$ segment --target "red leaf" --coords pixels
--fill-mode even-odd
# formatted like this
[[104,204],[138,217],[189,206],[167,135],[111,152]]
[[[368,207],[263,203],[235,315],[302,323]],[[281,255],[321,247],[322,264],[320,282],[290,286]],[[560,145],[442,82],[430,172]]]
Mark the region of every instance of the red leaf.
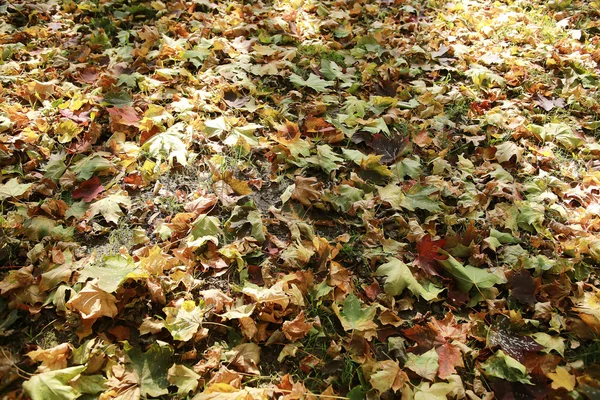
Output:
[[436,353],[438,354],[439,364],[438,375],[441,379],[445,379],[456,372],[455,367],[464,367],[463,359],[461,351],[455,346],[446,342],[445,344],[441,346],[436,349]]
[[405,329],[402,332],[406,337],[416,342],[416,347],[411,348],[415,353],[420,354],[424,353],[433,348],[441,345],[446,341],[439,333],[432,329],[429,325],[425,326],[421,325],[416,325],[411,328]]
[[432,275],[441,276],[438,272],[438,265],[437,260],[443,260],[448,259],[446,255],[439,254],[438,250],[447,244],[445,239],[435,241],[431,241],[431,235],[426,235],[416,246],[419,254],[414,263],[429,274]]
[[113,121],[119,124],[130,126],[138,127],[139,125],[140,117],[132,106],[125,106],[121,108],[114,107],[106,109],[110,116]]
[[100,180],[96,175],[90,179],[81,183],[78,188],[72,192],[72,198],[75,199],[83,198],[84,202],[90,202],[96,198],[100,193],[104,191],[104,188],[101,184]]

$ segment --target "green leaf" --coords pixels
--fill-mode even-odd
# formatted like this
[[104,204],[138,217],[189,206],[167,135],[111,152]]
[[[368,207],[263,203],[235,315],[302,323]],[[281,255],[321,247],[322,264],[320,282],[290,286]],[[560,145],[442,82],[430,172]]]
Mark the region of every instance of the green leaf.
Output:
[[564,357],[565,345],[565,340],[559,336],[552,336],[543,332],[539,332],[531,335],[537,343],[545,347],[545,352],[548,353],[553,350],[559,354]]
[[355,78],[354,74],[355,70],[354,68],[348,68],[346,73],[343,72],[342,68],[332,61],[323,58],[321,61],[321,72],[325,78],[331,81],[338,79],[342,82],[340,86],[343,88],[347,88],[351,86],[354,82]]
[[141,396],[145,397],[149,396],[156,397],[167,394],[169,383],[167,377],[173,351],[172,347],[168,344],[159,340],[151,346],[147,352],[143,353],[139,347],[133,347],[125,340],[124,348],[133,365],[133,367],[138,374],[140,391]]
[[374,275],[377,276],[386,276],[384,287],[386,294],[393,296],[400,295],[406,287],[415,295],[423,298],[428,301],[435,299],[441,290],[438,292],[429,292],[415,279],[410,270],[402,261],[396,258],[391,258],[390,261],[380,266],[376,271]]
[[46,236],[50,236],[53,229],[56,228],[56,221],[52,219],[45,216],[37,216],[27,220],[24,224],[24,228],[26,229],[26,233],[27,237],[31,240],[40,240]]
[[530,378],[526,371],[526,367],[513,358],[507,355],[500,349],[495,355],[487,359],[485,363],[481,364],[482,369],[489,375],[512,382],[518,382],[532,385]]
[[17,178],[13,178],[4,184],[0,184],[0,201],[9,198],[14,197],[18,197],[24,194],[32,185],[31,183],[27,184],[19,184],[18,180]]
[[264,229],[260,212],[257,210],[253,210],[248,212],[247,220],[251,225],[252,229],[251,232],[251,236],[258,240],[259,243],[263,243],[266,239]]
[[439,357],[434,347],[432,349],[421,355],[417,355],[413,353],[408,353],[408,360],[405,365],[408,368],[414,372],[418,375],[426,379],[433,381],[437,374],[439,367]]
[[155,159],[159,165],[165,157],[172,165],[173,159],[176,159],[179,164],[183,166],[187,166],[187,155],[188,153],[186,144],[184,142],[184,136],[183,131],[185,126],[181,121],[171,127],[166,131],[156,135],[149,139],[142,147],[142,149],[148,151],[149,155]]
[[355,202],[362,200],[364,195],[364,191],[360,189],[348,185],[342,184],[337,187],[336,190],[339,194],[329,193],[322,197],[332,204],[337,211],[347,212]]
[[236,127],[232,129],[230,133],[223,141],[224,144],[231,146],[235,146],[240,142],[244,142],[250,146],[258,146],[259,142],[257,137],[253,135],[257,128],[258,129],[264,127],[261,125],[251,123],[242,127]]
[[46,164],[44,177],[51,180],[56,183],[64,173],[66,171],[67,167],[64,161],[65,157],[65,153],[57,153],[59,154],[54,154],[50,156],[49,162]]
[[119,218],[124,215],[121,209],[121,205],[128,209],[131,207],[131,201],[128,196],[117,194],[113,194],[95,202],[89,207],[87,214],[89,219],[90,219],[99,214],[101,214],[107,222],[112,222],[117,225]]
[[39,285],[40,291],[46,291],[52,289],[60,283],[68,281],[73,271],[73,265],[72,261],[73,257],[71,251],[64,251],[63,254],[65,259],[63,263],[57,265],[53,265],[51,269],[48,270],[41,275],[41,280]]
[[391,166],[392,173],[399,179],[403,180],[405,176],[409,176],[410,178],[415,179],[422,175],[422,171],[419,157],[414,158],[406,158]]
[[460,291],[467,293],[474,287],[480,289],[485,289],[493,287],[496,284],[500,282],[500,279],[496,276],[482,269],[476,268],[470,265],[464,266],[448,253],[442,250],[438,250],[449,257],[445,260],[438,260],[445,270],[451,274],[455,280]]
[[190,340],[198,330],[203,319],[204,309],[199,306],[192,300],[186,300],[178,307],[166,307],[162,310],[166,313],[165,323],[165,327],[171,334],[174,340],[180,340],[185,342]]
[[568,150],[573,150],[581,146],[585,143],[585,140],[575,134],[570,126],[564,123],[550,123],[543,126],[532,124],[527,127],[543,141],[556,141],[563,147]]
[[196,246],[201,246],[208,241],[218,243],[218,237],[222,232],[220,225],[220,220],[214,216],[209,216],[206,214],[202,214],[193,222],[191,234],[193,240],[192,244]]
[[344,160],[335,153],[329,145],[318,145],[317,148],[317,162],[316,164],[329,174],[333,171],[338,169]]
[[391,204],[394,209],[399,209],[403,208],[412,211],[418,208],[433,212],[441,211],[439,200],[434,200],[429,197],[432,194],[438,191],[438,189],[432,186],[427,187],[415,186],[410,189],[405,195],[396,183],[392,183],[384,187],[378,187],[378,192],[381,199]]
[[105,94],[101,105],[106,106],[110,105],[120,107],[127,105],[133,105],[133,101],[132,97],[129,93],[124,91],[125,92],[109,92]]
[[105,256],[103,266],[92,264],[86,265],[83,270],[80,271],[80,275],[83,281],[84,281],[90,278],[99,280],[97,284],[99,288],[108,293],[112,293],[116,291],[127,278],[127,275],[136,269],[135,261],[129,256],[124,257],[121,255]]
[[178,387],[177,394],[182,397],[186,395],[190,392],[195,392],[198,386],[198,380],[202,377],[191,369],[183,365],[174,364],[168,371],[168,375],[167,378],[170,383]]
[[31,379],[23,383],[23,387],[28,396],[33,400],[68,400],[75,399],[82,394],[67,383],[85,370],[87,366],[77,366],[43,373],[32,376]]
[[368,102],[350,95],[345,101],[343,109],[344,112],[350,115],[362,118],[365,116],[365,112],[368,106]]
[[504,244],[517,244],[521,242],[521,240],[508,233],[504,233],[494,229],[490,229],[490,237],[497,239],[499,243]]
[[73,165],[72,170],[77,176],[79,180],[88,180],[95,174],[114,168],[114,166],[112,162],[106,159],[101,155],[97,154],[93,154],[80,160]]
[[376,119],[370,120],[370,121],[362,126],[361,130],[369,132],[373,134],[376,134],[382,132],[387,135],[389,136],[391,134],[387,125],[384,119],[382,118],[378,118]]
[[336,303],[333,304],[334,308],[343,327],[347,331],[363,331],[377,329],[378,325],[373,320],[376,313],[376,308],[372,306],[363,309],[357,297],[352,293],[347,296],[344,302],[343,309],[340,311]]
[[304,87],[309,87],[318,92],[325,92],[330,87],[334,85],[334,82],[325,80],[312,73],[311,72],[309,76],[305,81],[299,76],[293,73],[292,73],[289,78],[291,82],[299,86]]
[[97,394],[105,391],[108,389],[107,384],[107,380],[104,376],[97,374],[99,375],[80,375],[73,383],[75,388],[82,393],[91,394]]
[[539,233],[544,231],[543,223],[545,218],[545,209],[543,205],[538,203],[528,202],[521,202],[518,206],[519,211],[519,215],[517,219],[517,222],[520,228],[528,231],[533,233],[537,232]]
[[401,202],[401,206],[413,212],[416,209],[421,209],[433,212],[441,211],[439,200],[434,200],[428,197],[439,190],[432,186],[425,187],[413,186],[406,194],[405,198]]

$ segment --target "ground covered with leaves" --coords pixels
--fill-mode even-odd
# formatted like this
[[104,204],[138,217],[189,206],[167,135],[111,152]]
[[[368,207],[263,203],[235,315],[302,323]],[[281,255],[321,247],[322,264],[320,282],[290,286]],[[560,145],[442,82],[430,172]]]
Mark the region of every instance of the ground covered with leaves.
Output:
[[389,0],[192,1],[52,0],[43,2],[14,0],[0,6],[0,389],[6,399],[343,399],[600,399],[600,157],[599,128],[600,2],[581,1]]

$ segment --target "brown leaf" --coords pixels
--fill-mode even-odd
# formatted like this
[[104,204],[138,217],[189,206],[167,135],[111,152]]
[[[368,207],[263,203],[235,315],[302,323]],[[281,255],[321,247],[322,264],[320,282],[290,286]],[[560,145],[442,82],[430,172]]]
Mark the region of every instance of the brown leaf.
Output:
[[27,356],[35,362],[41,362],[41,363],[36,372],[40,373],[62,369],[67,367],[67,362],[70,354],[71,346],[67,343],[63,343],[48,349],[40,349],[28,352]]
[[216,313],[220,313],[224,310],[225,306],[231,306],[233,303],[233,299],[218,289],[208,289],[210,290],[199,291],[200,295],[203,297],[206,304],[213,307]]
[[82,319],[87,320],[94,321],[99,318],[105,316],[113,318],[118,314],[118,310],[115,304],[117,299],[111,294],[100,289],[97,284],[97,280],[94,280],[87,283],[85,287],[70,300],[67,304],[69,307],[80,312]]
[[506,276],[508,280],[511,295],[521,303],[533,306],[536,302],[536,297],[535,295],[538,285],[529,272],[524,269],[517,271],[512,270],[507,272]]
[[313,326],[313,322],[305,322],[304,311],[301,311],[294,320],[284,322],[282,330],[288,340],[294,342],[305,337]]
[[13,270],[8,273],[0,283],[0,294],[3,294],[13,289],[28,286],[34,283],[34,279],[32,274],[33,266],[29,266],[27,267],[23,267],[17,270]]
[[389,163],[395,160],[402,152],[409,143],[409,138],[398,135],[391,137],[381,134],[375,134],[368,144],[377,154],[382,156],[380,161],[383,163]]
[[312,201],[320,200],[321,195],[320,188],[322,185],[321,183],[317,183],[317,179],[315,177],[305,178],[299,175],[295,177],[295,187],[292,193],[291,198],[296,200],[306,206],[310,206]]

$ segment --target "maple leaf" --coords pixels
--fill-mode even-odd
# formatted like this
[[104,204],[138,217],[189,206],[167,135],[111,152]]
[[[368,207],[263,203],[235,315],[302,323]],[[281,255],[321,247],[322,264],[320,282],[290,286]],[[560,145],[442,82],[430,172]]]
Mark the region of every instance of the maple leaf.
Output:
[[100,179],[96,176],[92,177],[92,178],[81,183],[77,189],[72,192],[72,198],[77,199],[82,198],[86,202],[90,202],[96,198],[100,193],[104,191],[104,188],[101,183]]
[[555,372],[546,374],[548,375],[546,376],[552,380],[551,388],[556,389],[563,388],[569,391],[573,391],[576,385],[576,380],[575,376],[570,374],[566,368],[562,367],[557,367]]
[[187,166],[187,158],[188,154],[187,147],[184,141],[185,136],[183,133],[185,127],[184,123],[180,122],[167,129],[166,131],[153,136],[143,144],[142,149],[148,151],[148,154],[156,160],[159,165],[165,157],[170,163],[172,166],[174,158],[181,166]]
[[118,310],[115,304],[117,300],[113,295],[102,290],[98,286],[97,280],[94,280],[87,283],[85,287],[72,298],[71,298],[67,304],[69,307],[80,312],[82,319],[93,321],[101,317],[105,316],[113,318],[118,314]]
[[58,141],[63,144],[69,142],[76,137],[83,131],[83,127],[78,125],[73,121],[69,119],[65,119],[55,128],[55,133],[59,136]]
[[16,270],[9,271],[7,275],[3,279],[0,283],[0,294],[4,294],[11,290],[22,287],[27,287],[34,283],[34,278],[32,274],[33,270],[33,266],[26,266],[28,267],[23,267]]
[[381,162],[385,163],[389,163],[393,161],[404,152],[403,151],[409,142],[408,137],[404,137],[399,135],[388,136],[377,132],[367,144],[378,154],[382,155]]
[[442,250],[440,252],[448,256],[448,258],[444,260],[438,260],[445,270],[449,272],[455,280],[460,291],[467,293],[474,287],[479,290],[493,287],[496,284],[500,282],[498,277],[486,271],[469,265],[464,266],[448,253]]
[[108,153],[94,153],[77,161],[69,170],[74,172],[79,179],[86,180],[91,178],[95,174],[104,174],[114,169],[114,164],[104,157]]
[[27,184],[19,184],[18,178],[13,178],[4,184],[0,184],[0,201],[13,197],[17,198],[21,196],[27,192],[31,188],[32,184],[31,183]]
[[128,196],[121,194],[111,194],[106,197],[93,203],[86,213],[87,219],[90,219],[99,214],[101,214],[107,222],[111,222],[118,225],[119,218],[124,215],[121,209],[121,205],[128,209],[131,207],[131,201]]
[[206,305],[210,307],[211,305],[216,313],[221,313],[226,306],[231,306],[233,303],[233,299],[218,289],[209,289],[198,292],[203,298]]
[[506,274],[511,291],[511,295],[521,303],[526,304],[531,306],[535,304],[536,300],[535,293],[538,287],[535,281],[529,272],[524,269],[518,271],[510,270]]
[[73,257],[71,253],[67,251],[63,253],[64,257],[64,261],[60,264],[54,265],[49,268],[41,275],[41,279],[39,285],[40,290],[45,291],[52,289],[60,283],[64,282],[68,282],[74,270],[72,261]]
[[285,321],[283,325],[282,330],[287,339],[294,342],[305,337],[313,326],[313,322],[307,322],[306,323],[303,310],[291,321]]
[[426,379],[433,381],[438,373],[439,365],[439,358],[438,354],[435,349],[431,349],[425,353],[418,356],[413,353],[408,354],[408,359],[405,366],[414,372],[418,375]]
[[82,394],[67,383],[83,372],[87,367],[82,365],[59,370],[46,372],[32,376],[29,380],[23,383],[23,388],[27,394],[33,400],[74,400]]
[[438,375],[440,379],[446,379],[450,376],[456,373],[456,367],[464,367],[464,363],[462,353],[459,348],[449,343],[446,343],[441,346],[435,349],[435,350],[438,355],[438,360],[439,364]]
[[107,108],[106,110],[110,115],[113,122],[124,125],[130,126],[139,127],[140,116],[139,116],[134,108],[128,105],[121,107],[117,107]]
[[441,254],[437,251],[446,245],[446,239],[442,239],[435,241],[431,241],[431,235],[427,234],[417,243],[416,247],[418,252],[418,256],[415,260],[415,264],[431,275],[439,276],[437,260],[444,260],[447,256]]
[[385,292],[392,296],[396,296],[402,293],[405,288],[407,288],[415,295],[423,297],[426,301],[434,300],[441,291],[427,291],[414,277],[408,266],[398,259],[396,258],[391,258],[389,262],[382,265],[377,269],[374,275],[377,276],[386,276],[384,287]]
[[184,397],[190,392],[195,392],[198,386],[198,382],[201,376],[196,373],[191,369],[183,365],[178,364],[174,364],[168,371],[167,380],[168,378],[169,383],[178,387],[177,395]]
[[488,375],[512,382],[518,382],[531,385],[530,378],[526,371],[526,367],[513,358],[507,355],[500,349],[496,354],[486,360],[481,366],[481,367]]
[[490,330],[488,339],[491,345],[498,345],[510,356],[520,361],[523,361],[525,352],[535,352],[543,349],[543,346],[539,344],[534,340],[527,336],[520,335],[514,332],[510,328],[508,318],[503,318],[500,323],[495,326]]
[[312,202],[318,200],[321,195],[320,189],[321,183],[317,183],[317,179],[313,177],[306,178],[299,175],[295,177],[293,188],[291,194],[291,198],[296,200],[306,206],[310,206]]
[[166,343],[161,341],[157,341],[151,345],[147,352],[142,352],[141,348],[133,347],[125,340],[124,348],[137,375],[137,382],[142,396],[158,397],[168,393],[169,382],[167,378],[171,362],[170,362],[173,352],[172,347]]
[[41,365],[38,367],[37,372],[44,372],[63,369],[67,367],[68,358],[70,357],[71,347],[68,343],[63,343],[48,349],[40,349],[28,352],[27,356],[35,362],[41,362]]
[[116,255],[114,256],[105,256],[102,265],[92,264],[85,265],[83,269],[80,272],[80,281],[84,281],[90,278],[95,279],[99,288],[108,293],[114,293],[128,277],[137,267],[130,256],[124,257],[120,255]]
[[177,307],[166,307],[162,310],[166,313],[165,323],[165,327],[171,334],[174,340],[180,340],[185,342],[191,340],[198,331],[203,320],[204,309],[191,300],[187,300]]
[[244,343],[237,346],[230,352],[225,353],[225,357],[231,357],[229,363],[245,372],[256,375],[261,374],[257,366],[260,362],[260,355],[261,349],[256,343]]
[[377,361],[371,369],[371,372],[369,378],[369,382],[373,388],[379,391],[379,393],[383,393],[391,389],[395,392],[399,390],[409,381],[408,377],[400,368],[397,361],[389,360]]
[[338,304],[334,303],[333,307],[343,327],[347,331],[357,331],[361,332],[376,329],[377,325],[373,320],[377,311],[373,306],[363,309],[357,297],[352,293],[345,298],[342,311],[340,310]]
[[505,142],[496,146],[496,152],[495,156],[497,160],[501,163],[508,162],[513,157],[515,157],[515,162],[519,163],[525,150],[523,148],[512,142]]
[[305,80],[301,77],[293,73],[292,73],[289,78],[291,82],[299,86],[304,87],[309,87],[318,92],[323,92],[327,91],[329,87],[333,86],[336,82],[328,81],[324,80],[312,73],[310,73],[309,77]]

